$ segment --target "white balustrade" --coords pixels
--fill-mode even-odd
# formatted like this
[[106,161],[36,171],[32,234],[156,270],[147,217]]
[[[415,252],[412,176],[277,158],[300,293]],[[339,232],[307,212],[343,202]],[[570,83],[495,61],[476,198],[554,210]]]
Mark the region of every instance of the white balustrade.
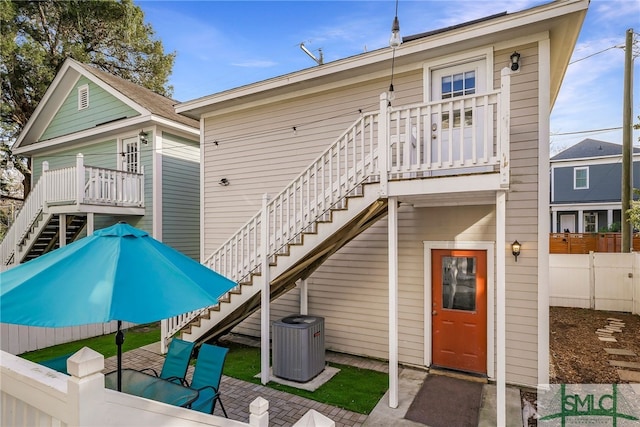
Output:
[[[500,90],[484,94],[464,96],[440,101],[393,108],[389,107],[385,94],[381,95],[380,112],[365,113],[357,120],[324,152],[306,169],[268,203],[269,259],[288,250],[288,245],[300,239],[303,233],[311,230],[319,220],[340,204],[364,183],[380,182],[380,196],[385,197],[387,180],[422,178],[441,175],[486,172],[497,172],[501,165],[497,157],[509,151],[501,148],[501,144],[508,144],[508,122],[502,116],[506,113],[500,109]],[[251,275],[260,272],[262,262],[261,245],[261,211],[243,226],[202,263],[238,283],[251,282]],[[167,337],[173,335],[204,311],[199,310],[168,321]],[[510,90],[508,80],[501,89]]]
[[0,246],[0,271],[17,262],[16,251],[34,227],[42,214],[47,212],[49,207],[65,205],[99,205],[133,207],[139,207],[144,206],[144,173],[133,173],[109,169],[84,166],[82,153],[77,156],[76,166],[58,169],[50,170],[47,162],[43,162],[42,175],[28,196],[22,208],[18,213],[16,219],[7,232]]

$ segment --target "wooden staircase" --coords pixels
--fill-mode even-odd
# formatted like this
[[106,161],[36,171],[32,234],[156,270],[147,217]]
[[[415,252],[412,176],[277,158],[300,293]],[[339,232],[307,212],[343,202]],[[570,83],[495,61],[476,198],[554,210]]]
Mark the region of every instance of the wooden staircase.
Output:
[[[59,248],[60,215],[48,215],[48,220],[44,221],[45,223],[43,227],[38,227],[39,233],[32,237],[33,232],[29,233],[26,237],[21,246],[22,259],[21,262],[26,262],[37,257],[45,254],[55,249]],[[83,215],[66,215],[66,242],[69,243],[75,241],[84,229],[87,222],[87,217]],[[23,250],[22,246],[29,244],[31,242],[29,249]]]
[[[327,259],[337,251],[387,214],[387,199],[377,199],[377,185],[369,184],[358,194],[347,196],[342,203],[329,209],[325,216],[317,221],[295,240],[285,245],[269,262],[271,271],[270,300],[273,301],[295,287],[298,280],[307,278]],[[201,313],[197,320],[188,324],[181,332],[182,339],[193,341],[206,341],[217,338],[225,334],[242,321],[260,308],[261,296],[259,279],[262,275],[257,271],[252,273],[235,289],[227,294],[216,306],[210,307]],[[371,193],[367,198],[364,191]]]
[[[217,305],[172,318],[163,323],[163,343],[176,334],[189,341],[204,341],[221,336],[260,308],[263,270],[268,267],[270,299],[274,300],[294,287],[297,280],[309,277],[324,261],[387,213],[387,193],[392,181],[412,181],[448,176],[483,173],[491,175],[490,188],[509,187],[509,79],[503,76],[503,86],[506,90],[427,103],[391,108],[381,95],[380,111],[363,114],[293,181],[273,198],[264,198],[263,208],[202,263],[236,282],[237,286],[222,297]],[[471,110],[476,118],[463,132],[454,132],[453,121],[448,121],[449,128],[439,126],[432,133],[433,123],[443,123],[442,117],[458,112],[462,116]],[[454,138],[457,134],[471,136],[461,141]]]

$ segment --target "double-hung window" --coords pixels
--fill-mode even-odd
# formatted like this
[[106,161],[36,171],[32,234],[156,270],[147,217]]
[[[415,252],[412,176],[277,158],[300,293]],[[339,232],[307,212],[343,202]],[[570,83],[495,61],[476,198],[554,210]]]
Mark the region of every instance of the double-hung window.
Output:
[[581,189],[589,189],[589,167],[574,167],[574,184],[573,188],[576,190]]

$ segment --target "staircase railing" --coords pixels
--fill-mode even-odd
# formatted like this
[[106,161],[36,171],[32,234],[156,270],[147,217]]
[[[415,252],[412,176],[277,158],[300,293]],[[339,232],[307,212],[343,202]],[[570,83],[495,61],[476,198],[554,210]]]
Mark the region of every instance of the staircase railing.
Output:
[[[394,108],[390,108],[385,94],[381,95],[380,111],[362,115],[323,153],[266,205],[266,216],[263,208],[202,263],[238,283],[250,283],[252,276],[261,273],[262,217],[269,217],[268,256],[270,261],[277,255],[282,253],[334,207],[365,182],[380,181],[383,198],[387,180],[461,173],[464,169],[470,172],[501,171],[501,180],[508,182],[508,111],[502,109],[501,105],[508,105],[509,77],[503,75],[502,90],[488,93]],[[170,337],[209,308],[205,308],[167,320],[163,337]]]
[[49,170],[48,162],[43,162],[42,175],[30,193],[12,225],[9,229],[0,245],[0,268],[4,269],[10,262],[13,256],[13,264],[19,263],[16,252],[18,247],[28,235],[36,224],[41,215],[47,211],[50,206],[92,204],[139,207],[144,205],[144,174],[133,173],[93,167],[85,167],[82,154],[77,154],[76,166],[53,170]]

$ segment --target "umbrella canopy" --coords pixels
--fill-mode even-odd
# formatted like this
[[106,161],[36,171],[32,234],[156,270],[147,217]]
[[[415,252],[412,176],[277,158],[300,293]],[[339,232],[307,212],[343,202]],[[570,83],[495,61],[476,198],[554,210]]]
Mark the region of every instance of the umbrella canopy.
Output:
[[216,304],[219,297],[237,284],[153,238],[146,232],[124,223],[119,223],[107,228],[98,230],[94,234],[6,271],[0,274],[0,322],[15,324],[46,327],[61,327],[106,322],[117,320],[138,323],[148,323]]

